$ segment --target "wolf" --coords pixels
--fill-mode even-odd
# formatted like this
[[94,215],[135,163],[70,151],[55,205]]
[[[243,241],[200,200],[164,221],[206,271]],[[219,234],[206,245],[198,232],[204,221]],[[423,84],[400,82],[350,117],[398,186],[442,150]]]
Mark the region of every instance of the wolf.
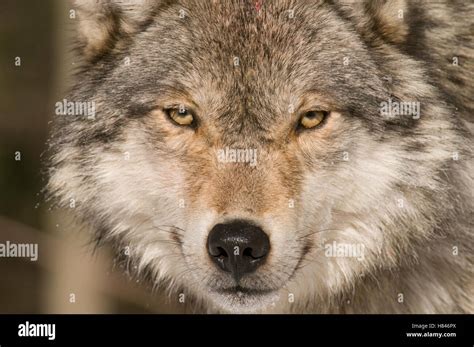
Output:
[[[56,115],[48,148],[48,198],[59,208],[70,209],[78,224],[88,226],[99,244],[113,245],[119,260],[128,263],[137,276],[164,288],[174,301],[184,296],[195,312],[238,313],[474,313],[473,164],[472,158],[474,45],[474,4],[462,1],[361,0],[357,1],[278,0],[270,1],[229,0],[215,1],[183,0],[132,1],[78,0],[71,6],[77,31],[77,56],[82,62],[67,98],[68,102],[89,102],[95,104],[95,117]],[[255,166],[244,160],[219,160],[219,152],[240,150],[255,153]],[[405,112],[382,112],[385,105],[416,105],[416,114]]]

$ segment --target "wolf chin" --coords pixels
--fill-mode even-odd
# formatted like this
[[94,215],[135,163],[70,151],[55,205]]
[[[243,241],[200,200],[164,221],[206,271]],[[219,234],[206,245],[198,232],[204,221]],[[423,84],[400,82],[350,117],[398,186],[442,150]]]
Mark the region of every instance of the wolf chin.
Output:
[[[184,294],[196,312],[433,313],[474,313],[473,164],[472,160],[473,70],[473,4],[466,1],[318,1],[298,0],[254,1],[80,1],[74,2],[78,57],[83,61],[66,100],[73,102],[94,102],[95,117],[56,115],[50,141],[48,195],[61,208],[68,208],[72,198],[76,207],[70,210],[78,222],[89,227],[98,241],[114,246],[118,256],[152,285],[165,287],[172,299]],[[237,160],[221,161],[216,154],[228,148],[256,152],[256,165]],[[410,114],[383,115],[381,103],[418,104],[417,118]],[[335,248],[328,257],[327,246]]]

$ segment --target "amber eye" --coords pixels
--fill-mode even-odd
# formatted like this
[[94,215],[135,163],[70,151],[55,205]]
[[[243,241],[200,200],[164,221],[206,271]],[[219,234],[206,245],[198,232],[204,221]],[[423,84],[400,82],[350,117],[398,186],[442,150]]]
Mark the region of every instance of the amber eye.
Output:
[[299,125],[303,127],[304,128],[309,129],[317,127],[317,126],[322,124],[328,114],[328,112],[322,111],[309,111],[304,114],[300,120]]
[[184,107],[181,106],[177,108],[173,108],[165,109],[165,111],[169,118],[173,121],[178,125],[183,126],[188,126],[192,125],[194,121],[194,117],[191,111],[190,111]]

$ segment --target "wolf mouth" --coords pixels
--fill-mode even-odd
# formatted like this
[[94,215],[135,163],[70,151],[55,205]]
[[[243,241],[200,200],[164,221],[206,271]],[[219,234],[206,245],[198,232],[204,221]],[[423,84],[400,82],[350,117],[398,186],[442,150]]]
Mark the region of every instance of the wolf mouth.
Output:
[[240,295],[257,296],[262,295],[266,295],[271,293],[275,290],[269,289],[256,289],[243,287],[238,285],[239,286],[235,286],[227,288],[222,288],[215,291],[219,293],[220,294],[231,294],[239,296]]
[[254,313],[259,310],[272,304],[279,298],[278,290],[270,289],[258,289],[243,287],[238,285],[236,286],[214,290],[217,296],[213,296],[217,303],[231,312],[250,313]]

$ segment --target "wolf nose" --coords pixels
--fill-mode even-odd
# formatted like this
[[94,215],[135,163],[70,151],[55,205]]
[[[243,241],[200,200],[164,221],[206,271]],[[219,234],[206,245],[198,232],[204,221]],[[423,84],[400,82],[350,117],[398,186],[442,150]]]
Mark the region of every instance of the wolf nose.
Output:
[[237,220],[232,222],[224,224],[218,224],[213,227],[208,236],[208,251],[212,260],[224,271],[232,273],[233,277],[237,281],[244,275],[254,271],[265,261],[270,249],[270,242],[266,233],[259,227],[245,221]]

